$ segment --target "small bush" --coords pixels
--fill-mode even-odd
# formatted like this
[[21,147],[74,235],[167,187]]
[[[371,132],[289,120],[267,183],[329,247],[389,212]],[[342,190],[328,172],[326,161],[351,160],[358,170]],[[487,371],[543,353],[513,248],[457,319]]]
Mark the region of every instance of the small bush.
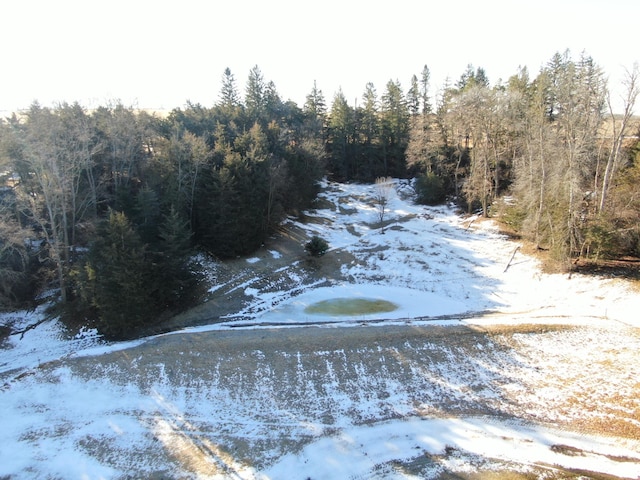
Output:
[[318,236],[313,236],[309,242],[305,246],[305,250],[311,255],[315,257],[319,257],[325,254],[329,250],[329,245],[327,241],[322,238]]
[[415,188],[417,195],[416,201],[420,204],[427,205],[436,205],[442,203],[446,197],[446,191],[443,179],[432,173],[426,173],[416,179]]

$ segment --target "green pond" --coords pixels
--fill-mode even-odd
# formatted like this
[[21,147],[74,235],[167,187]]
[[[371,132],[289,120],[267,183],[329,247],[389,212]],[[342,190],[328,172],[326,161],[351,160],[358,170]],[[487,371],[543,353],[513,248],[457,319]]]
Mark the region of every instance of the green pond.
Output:
[[389,312],[396,310],[398,306],[391,302],[385,300],[360,298],[337,298],[333,299],[325,300],[310,305],[305,308],[304,312],[310,314],[321,314],[350,316]]

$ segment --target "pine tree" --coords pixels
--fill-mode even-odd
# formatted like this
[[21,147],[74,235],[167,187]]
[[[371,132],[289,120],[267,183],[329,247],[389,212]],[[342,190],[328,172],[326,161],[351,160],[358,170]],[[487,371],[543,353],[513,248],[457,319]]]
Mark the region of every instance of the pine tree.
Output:
[[237,89],[234,76],[228,66],[225,70],[223,75],[222,86],[220,94],[220,100],[219,105],[225,109],[231,111],[240,105],[240,98]]
[[306,96],[306,100],[304,106],[304,112],[310,115],[315,118],[318,117],[322,117],[326,115],[326,102],[322,90],[318,89],[316,82],[315,80],[312,91]]
[[432,108],[429,98],[429,89],[430,75],[430,71],[427,65],[424,65],[421,76],[420,85],[420,91],[422,103],[422,113],[425,115],[431,114]]
[[183,219],[173,206],[159,227],[158,242],[154,245],[153,280],[154,286],[148,285],[155,298],[156,305],[161,305],[167,310],[174,310],[182,307],[197,299],[201,292],[203,276],[200,265],[193,259],[192,234],[189,228],[189,222]]
[[354,170],[353,145],[355,125],[355,112],[349,105],[342,91],[340,89],[335,95],[332,105],[329,120],[329,131],[328,146],[330,154],[330,167],[334,175],[340,179],[349,179],[353,178]]
[[374,84],[370,82],[366,85],[362,99],[363,105],[360,110],[360,138],[362,159],[358,161],[361,171],[362,180],[371,181],[384,173],[382,162],[382,157],[380,137],[380,126],[379,103],[376,90]]
[[382,176],[389,176],[400,177],[404,176],[405,158],[405,151],[409,137],[409,112],[407,108],[407,103],[401,86],[399,82],[390,80],[387,84],[386,90],[382,97],[381,108],[381,141],[383,150],[384,170]]
[[262,118],[265,112],[265,102],[266,84],[262,72],[256,64],[250,71],[247,82],[245,97],[245,104],[249,117],[252,121],[256,121]]
[[307,95],[303,110],[305,117],[305,133],[315,140],[320,141],[324,139],[324,130],[327,114],[327,108],[325,99],[322,90],[318,89],[316,82],[314,80],[314,85],[312,91]]
[[157,313],[149,283],[150,275],[147,259],[147,249],[124,213],[111,211],[107,222],[101,229],[95,242],[90,251],[81,277],[80,294],[86,304],[95,310],[97,317],[97,327],[102,334],[109,338],[119,339],[131,337],[142,327],[150,323]]
[[413,75],[411,79],[411,85],[407,94],[407,104],[410,115],[414,116],[418,114],[420,110],[420,91],[417,76]]

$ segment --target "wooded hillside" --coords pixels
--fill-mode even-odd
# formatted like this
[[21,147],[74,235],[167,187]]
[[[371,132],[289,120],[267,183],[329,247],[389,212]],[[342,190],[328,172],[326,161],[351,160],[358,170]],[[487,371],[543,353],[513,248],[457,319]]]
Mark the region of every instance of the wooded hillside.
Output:
[[492,85],[483,69],[469,66],[457,82],[431,95],[428,66],[410,80],[406,92],[399,81],[389,81],[380,95],[371,82],[353,105],[338,90],[329,107],[322,91],[314,84],[303,107],[282,99],[273,82],[266,81],[257,65],[250,71],[242,96],[230,70],[223,72],[219,98],[212,107],[188,103],[163,118],[116,103],[90,111],[77,104],[62,104],[51,108],[35,105],[0,122],[0,164],[4,173],[0,217],[0,298],[5,308],[33,301],[43,290],[55,288],[67,316],[97,326],[104,334],[119,339],[190,304],[199,295],[200,275],[194,252],[200,250],[220,258],[246,254],[258,248],[285,216],[309,207],[317,194],[318,182],[325,175],[337,180],[371,182],[383,177],[415,178],[418,201],[435,204],[451,197],[467,210],[500,216],[515,230],[565,265],[578,256],[614,257],[640,254],[640,142],[632,113],[638,93],[638,68],[628,72],[623,112],[613,112],[604,74],[591,57],[583,55],[576,61],[568,53],[556,54],[534,78],[523,68],[504,83]]

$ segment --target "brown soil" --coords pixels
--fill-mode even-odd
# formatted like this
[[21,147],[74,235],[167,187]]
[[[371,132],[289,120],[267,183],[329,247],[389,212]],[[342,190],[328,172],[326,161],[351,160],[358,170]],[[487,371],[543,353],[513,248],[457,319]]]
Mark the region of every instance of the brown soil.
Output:
[[584,260],[578,261],[574,266],[574,272],[588,275],[599,276],[606,278],[621,278],[634,281],[640,287],[640,259],[633,257],[624,257],[624,258],[608,260],[592,260],[594,261]]
[[[257,289],[263,292],[291,290],[295,293],[312,284],[316,286],[331,285],[338,281],[347,280],[341,272],[341,266],[357,262],[356,258],[347,251],[330,246],[330,250],[320,258],[311,257],[303,247],[311,237],[304,230],[290,224],[282,227],[269,238],[260,249],[250,256],[260,260],[251,264],[244,258],[216,262],[215,278],[213,284],[219,287],[207,295],[200,304],[155,326],[144,334],[148,335],[178,330],[187,327],[212,324],[228,320],[228,315],[235,315],[255,300],[244,293],[247,288]],[[304,217],[307,223],[312,224],[317,221],[311,217]],[[272,252],[277,252],[279,256],[274,256]]]
[[[239,329],[159,336],[141,345],[102,356],[64,360],[64,364],[76,377],[91,379],[108,377],[115,385],[131,385],[151,395],[158,389],[185,389],[194,401],[220,389],[235,404],[231,418],[208,418],[187,410],[153,420],[165,423],[177,415],[186,427],[165,434],[150,454],[162,464],[168,460],[195,474],[219,474],[235,462],[260,469],[269,465],[265,452],[281,455],[298,451],[318,438],[314,435],[300,434],[296,424],[309,422],[323,429],[322,436],[331,436],[340,417],[348,416],[354,424],[371,424],[402,417],[393,401],[399,390],[415,404],[413,415],[431,417],[483,416],[559,427],[572,431],[613,435],[634,439],[640,438],[640,418],[631,398],[619,399],[592,395],[576,396],[574,392],[583,390],[580,374],[568,382],[562,367],[544,372],[545,383],[559,385],[558,398],[546,408],[535,395],[544,361],[536,354],[524,353],[517,347],[522,336],[543,338],[573,333],[580,328],[559,325],[471,326],[423,326],[410,325],[350,328]],[[527,474],[520,473],[522,466],[505,463],[491,478],[479,458],[476,473],[445,471],[438,478],[484,478],[507,479],[540,478],[614,478],[604,475],[568,471],[556,466],[532,465]],[[398,471],[419,476],[439,462],[454,459],[461,453],[452,448],[438,455],[417,452],[413,459],[381,464],[378,479]],[[258,434],[249,439],[239,431],[247,421],[271,440],[263,445]],[[89,454],[100,459],[108,445],[87,443],[84,447]],[[585,454],[572,447],[554,445],[550,448],[571,456]],[[503,369],[504,358],[517,358],[523,365],[515,370]],[[622,389],[617,373],[598,387]],[[447,385],[451,369],[463,385]],[[222,468],[211,464],[211,457],[226,459]],[[508,387],[515,385],[522,394],[510,395]],[[572,370],[590,368],[588,364],[572,365]],[[118,452],[123,463],[132,452]],[[596,421],[601,417],[608,418],[608,426]],[[562,410],[568,411],[564,419],[557,416]],[[294,422],[290,427],[285,417]]]

